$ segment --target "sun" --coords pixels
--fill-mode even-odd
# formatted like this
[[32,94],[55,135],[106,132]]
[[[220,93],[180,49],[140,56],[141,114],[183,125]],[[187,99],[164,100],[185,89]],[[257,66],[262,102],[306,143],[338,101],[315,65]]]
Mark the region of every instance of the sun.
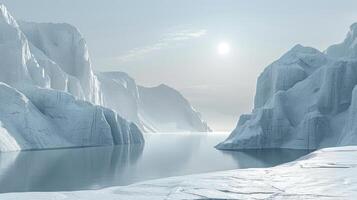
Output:
[[230,46],[229,44],[225,42],[222,42],[218,44],[217,49],[218,54],[223,55],[225,55],[229,53],[231,49],[230,50]]

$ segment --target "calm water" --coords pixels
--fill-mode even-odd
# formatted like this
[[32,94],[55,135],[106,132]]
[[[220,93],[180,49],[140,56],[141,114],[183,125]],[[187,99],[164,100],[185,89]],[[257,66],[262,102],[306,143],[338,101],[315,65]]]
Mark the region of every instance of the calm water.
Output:
[[39,191],[56,191],[90,189],[96,189],[109,186],[120,185],[127,185],[135,182],[166,177],[233,169],[239,168],[262,167],[268,167],[291,161],[308,153],[304,151],[290,150],[240,151],[242,152],[216,150],[214,146],[226,138],[227,134],[218,133],[200,134],[157,134],[147,136],[145,146],[130,146],[102,147],[33,151],[29,151],[18,153],[0,153],[0,192]]

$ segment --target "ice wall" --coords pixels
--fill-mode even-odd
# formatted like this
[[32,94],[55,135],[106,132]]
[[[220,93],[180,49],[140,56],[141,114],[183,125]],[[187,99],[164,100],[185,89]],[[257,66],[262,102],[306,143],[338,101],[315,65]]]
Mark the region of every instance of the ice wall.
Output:
[[137,143],[143,143],[143,137],[138,127],[134,124],[125,120],[112,110],[103,107],[102,96],[100,84],[92,70],[87,48],[84,40],[77,29],[67,24],[36,23],[18,22],[11,16],[5,6],[0,4],[0,119],[0,151],[8,151],[30,149],[107,145]]
[[121,144],[143,143],[144,140],[140,131],[135,124],[128,122],[109,109],[94,105],[85,101],[77,100],[71,95],[67,93],[55,90],[36,88],[28,88],[21,91],[17,90],[6,84],[0,83],[0,92],[1,96],[0,101],[0,137],[0,151],[9,151],[35,149],[69,147],[92,146],[97,146]]
[[346,38],[341,44],[333,45],[324,52],[308,47],[297,45],[279,59],[267,67],[258,78],[254,108],[251,114],[241,116],[236,128],[228,138],[217,146],[220,149],[237,149],[284,148],[307,149],[315,149],[324,147],[357,144],[355,122],[356,114],[356,92],[355,88],[357,84],[357,52],[356,48],[357,42],[357,25],[353,24]]

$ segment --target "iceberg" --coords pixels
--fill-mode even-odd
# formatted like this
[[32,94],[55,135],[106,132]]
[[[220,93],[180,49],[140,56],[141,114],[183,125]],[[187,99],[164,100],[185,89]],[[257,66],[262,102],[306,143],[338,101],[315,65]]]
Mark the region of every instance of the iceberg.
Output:
[[100,84],[92,70],[88,52],[85,42],[76,28],[67,24],[60,24],[17,22],[8,11],[4,5],[0,5],[0,60],[0,151],[11,151],[35,149],[73,147],[140,143],[144,142],[143,136],[139,128],[133,123],[126,120],[110,109],[102,106],[102,95],[100,91]]
[[357,70],[356,37],[357,25],[353,23],[346,38],[341,44],[333,45],[323,52],[313,48],[297,45],[279,59],[267,67],[258,78],[253,113],[242,115],[239,120],[235,129],[225,141],[216,146],[220,149],[251,149],[274,148],[309,149],[317,149],[326,147],[357,144],[356,135],[356,116]]

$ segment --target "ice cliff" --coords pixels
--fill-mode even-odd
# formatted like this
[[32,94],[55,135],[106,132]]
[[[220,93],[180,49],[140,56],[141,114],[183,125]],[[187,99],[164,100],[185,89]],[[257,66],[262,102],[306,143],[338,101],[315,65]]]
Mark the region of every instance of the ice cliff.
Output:
[[70,25],[66,24],[34,23],[21,22],[19,23],[10,15],[5,6],[0,5],[0,27],[1,31],[0,44],[0,57],[1,61],[0,68],[1,72],[0,77],[0,81],[8,84],[14,87],[26,87],[29,85],[33,85],[65,91],[70,93],[79,99],[86,100],[97,104],[101,103],[100,87],[96,77],[93,73],[86,44],[77,29]]
[[100,106],[96,106],[86,101],[77,100],[71,95],[67,93],[55,90],[36,88],[31,88],[23,89],[21,92],[3,83],[0,83],[0,151],[8,151],[34,149],[53,148],[88,146],[97,146],[121,144],[142,143],[144,140],[140,131],[136,125],[125,120],[117,114],[109,109]]
[[13,18],[4,5],[0,5],[0,120],[0,151],[8,151],[30,149],[90,146],[137,143],[143,143],[142,133],[134,123],[127,121],[110,109],[102,107],[102,95],[99,82],[92,70],[87,48],[84,40],[77,29],[67,24],[55,24],[18,22]]
[[279,59],[268,66],[258,78],[253,113],[241,115],[236,128],[226,140],[217,146],[220,149],[290,148],[299,149],[314,149],[326,147],[357,144],[357,28],[357,24],[353,24],[345,40],[340,44],[333,45],[323,52],[313,48],[297,45]]

